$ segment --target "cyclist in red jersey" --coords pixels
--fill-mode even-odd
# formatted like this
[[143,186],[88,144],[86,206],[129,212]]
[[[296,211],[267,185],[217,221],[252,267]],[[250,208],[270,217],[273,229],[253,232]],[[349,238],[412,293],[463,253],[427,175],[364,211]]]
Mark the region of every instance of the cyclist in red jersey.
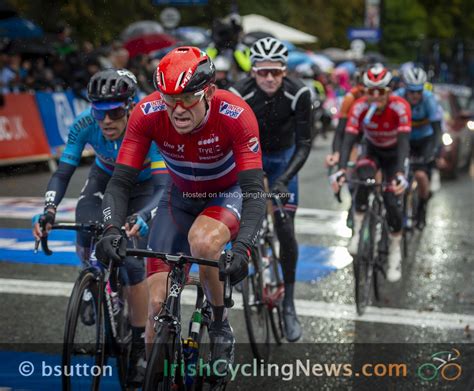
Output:
[[[197,257],[220,260],[220,269],[200,267],[200,279],[213,311],[213,321],[208,329],[211,342],[211,364],[217,361],[217,371],[224,374],[233,359],[234,337],[223,303],[223,278],[230,274],[231,283],[236,284],[247,276],[250,249],[255,242],[265,211],[262,162],[257,120],[251,109],[242,99],[227,91],[217,90],[214,84],[215,68],[208,56],[196,47],[179,47],[167,54],[158,65],[154,78],[158,91],[151,94],[138,103],[131,116],[113,175],[103,199],[103,209],[106,231],[96,250],[98,258],[120,260],[126,241],[122,239],[119,228],[124,222],[129,187],[142,164],[151,142],[155,141],[169,170],[171,180],[161,199],[149,238],[149,245],[153,250],[173,253],[182,252]],[[149,258],[147,266],[150,295],[149,321],[147,325],[146,341],[152,343],[154,335],[153,317],[159,313],[166,296],[169,267],[162,261]],[[226,270],[224,266],[224,246],[232,240],[232,265]]]
[[[332,176],[333,191],[338,192],[345,178],[345,173],[350,152],[353,145],[361,133],[364,137],[364,151],[356,165],[356,173],[360,179],[364,179],[375,176],[377,169],[382,169],[383,180],[387,182],[391,181],[393,185],[384,190],[383,198],[387,212],[387,220],[391,229],[387,276],[388,281],[398,281],[401,277],[401,250],[400,246],[402,223],[401,196],[408,185],[404,172],[405,162],[409,153],[409,137],[411,130],[411,111],[409,103],[403,98],[393,95],[388,87],[391,77],[390,72],[380,64],[371,68],[365,73],[363,78],[367,91],[367,96],[359,99],[354,103],[349,113],[345,134],[341,151],[340,170]],[[354,233],[348,247],[350,254],[356,254],[359,240],[359,232],[362,224],[363,214],[367,206],[368,192],[361,186],[355,196]]]

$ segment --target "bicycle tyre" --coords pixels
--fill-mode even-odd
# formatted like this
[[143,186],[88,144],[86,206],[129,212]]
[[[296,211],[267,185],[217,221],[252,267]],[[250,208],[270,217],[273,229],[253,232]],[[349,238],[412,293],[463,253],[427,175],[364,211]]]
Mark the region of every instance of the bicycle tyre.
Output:
[[[252,256],[254,268],[253,273],[249,274],[242,282],[242,292],[244,313],[250,345],[255,358],[267,361],[270,355],[270,336],[269,313],[267,305],[263,300],[263,291],[264,287],[260,256],[257,256],[257,263]],[[263,332],[261,337],[256,334],[259,329]]]
[[371,209],[365,213],[365,215],[361,226],[358,250],[353,266],[354,267],[355,287],[355,299],[357,312],[360,316],[364,313],[370,301],[370,295],[372,286],[374,257],[374,247],[375,221]]
[[[283,319],[282,298],[276,302],[274,307],[269,312],[269,317],[273,336],[275,341],[278,346],[282,344],[282,339],[285,338]],[[268,292],[272,293],[276,290],[280,289],[280,285],[283,285],[283,278],[282,273],[280,267],[280,263],[279,259],[275,255],[275,249],[272,245],[272,255],[269,257],[270,261],[271,276],[271,280],[270,284],[266,284],[266,288]],[[283,290],[284,293],[284,287]]]
[[[158,391],[181,390],[185,388],[179,371],[181,361],[180,346],[180,337],[170,330],[168,325],[163,322],[163,324],[159,324],[157,330],[153,343],[152,350],[147,365],[143,388],[144,391]],[[178,366],[174,367],[179,369],[173,374],[169,373],[174,364]]]
[[[63,339],[62,368],[70,368],[73,356],[77,355],[74,349],[78,323],[81,322],[80,317],[81,306],[86,289],[88,289],[91,295],[91,302],[93,306],[95,317],[95,331],[94,346],[87,345],[88,348],[92,349],[94,358],[94,365],[100,368],[103,368],[105,357],[105,325],[103,299],[103,294],[97,281],[97,276],[93,269],[85,269],[80,274],[75,283],[70,297],[66,314],[65,330]],[[85,377],[66,376],[66,370],[62,370],[62,389],[68,391],[76,388],[71,381],[76,379],[81,380]],[[92,384],[83,389],[99,390],[100,382],[100,376],[91,376]]]
[[128,304],[124,297],[124,287],[120,284],[118,288],[118,294],[119,300],[123,301],[123,306],[120,312],[115,317],[117,324],[117,336],[115,346],[115,351],[119,380],[122,390],[126,390],[128,388],[127,381],[127,376],[132,340],[131,327],[128,316]]

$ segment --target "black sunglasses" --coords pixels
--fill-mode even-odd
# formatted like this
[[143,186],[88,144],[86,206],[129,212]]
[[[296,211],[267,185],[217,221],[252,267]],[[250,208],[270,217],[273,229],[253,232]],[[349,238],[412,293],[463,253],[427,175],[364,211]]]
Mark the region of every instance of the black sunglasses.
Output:
[[106,115],[108,115],[111,120],[117,120],[122,118],[127,114],[129,106],[124,106],[126,107],[119,107],[114,109],[106,110],[99,110],[94,108],[93,107],[91,112],[92,116],[95,120],[102,121],[105,119]]

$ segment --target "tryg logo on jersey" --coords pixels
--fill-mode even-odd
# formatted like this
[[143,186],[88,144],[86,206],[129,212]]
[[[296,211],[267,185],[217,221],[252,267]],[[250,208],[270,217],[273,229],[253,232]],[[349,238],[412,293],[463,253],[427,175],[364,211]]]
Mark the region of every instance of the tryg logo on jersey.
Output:
[[166,110],[166,106],[162,100],[154,100],[156,101],[145,102],[147,103],[142,103],[140,106],[144,114],[147,115],[155,112],[162,111]]
[[238,106],[230,104],[230,103],[224,101],[220,103],[219,113],[220,113],[235,119],[238,118],[244,109]]
[[252,137],[247,144],[248,147],[251,152],[256,153],[259,151],[259,141],[257,137]]

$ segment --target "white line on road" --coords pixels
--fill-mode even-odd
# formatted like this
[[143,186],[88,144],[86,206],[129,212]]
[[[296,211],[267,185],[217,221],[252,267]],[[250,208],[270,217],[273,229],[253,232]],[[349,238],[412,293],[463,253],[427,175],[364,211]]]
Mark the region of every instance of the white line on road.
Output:
[[[368,307],[364,316],[357,316],[354,305],[330,303],[298,299],[296,303],[298,315],[309,317],[379,323],[414,326],[419,327],[429,327],[441,329],[463,329],[468,325],[474,325],[474,315],[420,311],[407,309]],[[69,297],[74,283],[55,281],[48,281],[17,279],[6,279],[0,278],[0,293]],[[194,289],[184,289],[182,296],[181,304],[190,305],[195,305],[195,294]],[[240,294],[234,293],[235,308],[240,310],[243,308]]]

